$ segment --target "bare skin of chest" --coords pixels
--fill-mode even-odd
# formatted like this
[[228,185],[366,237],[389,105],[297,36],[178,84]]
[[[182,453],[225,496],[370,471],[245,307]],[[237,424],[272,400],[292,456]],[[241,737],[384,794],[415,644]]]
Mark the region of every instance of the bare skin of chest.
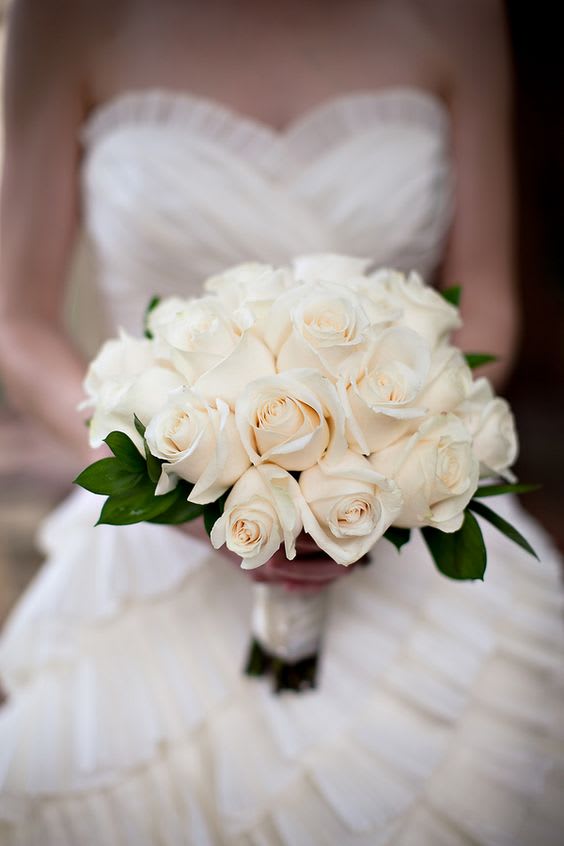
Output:
[[92,106],[126,90],[158,87],[189,92],[225,104],[241,113],[280,129],[321,102],[348,92],[400,85],[417,86],[442,94],[445,70],[421,10],[414,12],[414,3],[365,0],[350,3],[314,0],[306,4],[290,0],[284,4],[251,0],[236,3],[213,0],[204,5],[168,0],[158,3],[136,0],[107,6],[97,20],[88,72],[89,96]]

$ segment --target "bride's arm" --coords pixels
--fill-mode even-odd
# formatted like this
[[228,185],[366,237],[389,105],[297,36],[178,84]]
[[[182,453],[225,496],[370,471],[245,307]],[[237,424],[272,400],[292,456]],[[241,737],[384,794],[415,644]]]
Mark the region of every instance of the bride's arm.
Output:
[[19,2],[14,5],[10,18],[4,94],[5,149],[1,196],[0,321],[0,377],[15,405],[37,417],[62,439],[84,462],[92,460],[84,424],[75,408],[81,398],[84,364],[61,325],[61,307],[70,256],[77,228],[78,212],[77,172],[79,161],[77,133],[82,116],[78,51],[79,33],[74,31],[65,15],[57,15],[50,4]]
[[519,331],[519,309],[515,274],[513,232],[513,164],[511,130],[511,75],[503,7],[499,0],[478,0],[474,3],[452,3],[447,0],[437,4],[441,19],[437,21],[437,28],[448,53],[447,60],[450,70],[450,103],[453,121],[453,147],[456,183],[454,220],[440,280],[444,287],[459,284],[463,287],[462,310],[464,326],[455,340],[467,352],[494,352],[499,358],[499,363],[483,368],[479,374],[488,376],[501,387],[510,373],[516,354]]

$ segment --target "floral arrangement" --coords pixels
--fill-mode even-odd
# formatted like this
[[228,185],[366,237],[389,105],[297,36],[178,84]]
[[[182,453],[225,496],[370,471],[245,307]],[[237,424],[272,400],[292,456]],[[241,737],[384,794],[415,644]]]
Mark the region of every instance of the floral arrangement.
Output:
[[[516,483],[511,469],[518,451],[513,415],[506,400],[496,396],[486,378],[473,379],[474,368],[493,359],[487,355],[464,355],[449,339],[460,325],[459,288],[437,293],[414,272],[408,275],[387,269],[370,270],[369,261],[343,255],[300,256],[290,267],[275,268],[257,263],[243,264],[206,280],[202,297],[153,299],[147,311],[144,339],[125,334],[106,342],[89,368],[84,385],[93,414],[89,424],[91,446],[107,444],[114,455],[91,464],[75,481],[84,488],[107,497],[98,522],[120,525],[142,521],[179,524],[202,516],[215,549],[225,545],[240,556],[243,569],[263,566],[282,545],[288,560],[295,558],[297,537],[305,530],[321,550],[343,567],[361,560],[383,536],[401,549],[414,529],[420,529],[437,568],[454,579],[483,579],[488,557],[476,515],[488,521],[534,555],[525,538],[482,502],[486,496],[529,489]],[[288,627],[288,616],[314,618],[317,640],[321,632],[320,597],[285,597],[275,585],[262,585],[249,670],[261,672],[278,660],[278,680],[287,665],[309,659],[316,639],[309,634],[287,650],[292,634],[274,651],[272,645]]]

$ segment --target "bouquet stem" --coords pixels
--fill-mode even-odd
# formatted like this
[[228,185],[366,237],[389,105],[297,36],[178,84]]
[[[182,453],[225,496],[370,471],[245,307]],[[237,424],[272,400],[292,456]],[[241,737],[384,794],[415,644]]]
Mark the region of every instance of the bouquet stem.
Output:
[[286,690],[303,690],[315,687],[319,653],[327,608],[327,588],[312,593],[287,590],[284,586],[272,583],[254,583],[253,588],[252,637],[245,669],[246,674],[254,676],[271,675],[275,692]]

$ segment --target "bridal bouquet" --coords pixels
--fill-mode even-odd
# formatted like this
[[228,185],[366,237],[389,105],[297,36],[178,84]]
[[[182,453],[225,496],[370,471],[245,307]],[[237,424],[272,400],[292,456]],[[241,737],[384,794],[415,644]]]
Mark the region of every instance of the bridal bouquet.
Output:
[[[370,272],[368,261],[344,256],[322,255],[297,258],[291,267],[276,268],[256,263],[243,264],[206,280],[201,298],[152,300],[146,314],[145,339],[124,334],[105,343],[89,369],[84,386],[93,412],[89,425],[91,446],[106,442],[113,454],[84,469],[76,483],[106,497],[98,523],[127,524],[143,521],[179,524],[202,516],[212,544],[238,553],[243,569],[262,567],[281,546],[290,560],[296,556],[296,541],[304,530],[322,551],[344,568],[362,559],[383,536],[400,548],[420,528],[437,568],[454,579],[483,579],[487,555],[476,514],[533,553],[525,539],[481,501],[490,495],[526,489],[516,484],[510,469],[518,450],[511,410],[484,378],[473,379],[472,368],[491,360],[491,355],[465,355],[448,340],[460,323],[457,288],[438,294],[418,277],[384,269]],[[256,583],[252,643],[246,670],[251,673],[274,672],[278,689],[313,684],[326,592],[293,594],[276,584]]]

